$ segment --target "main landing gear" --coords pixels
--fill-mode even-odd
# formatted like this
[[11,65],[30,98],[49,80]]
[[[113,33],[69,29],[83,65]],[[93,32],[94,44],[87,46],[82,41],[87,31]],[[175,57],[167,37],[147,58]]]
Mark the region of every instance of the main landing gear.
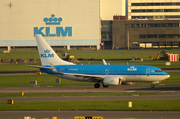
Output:
[[[94,84],[95,89],[96,88],[100,88],[100,84],[99,83],[95,83],[97,84]],[[109,86],[105,86],[103,83],[103,87],[106,88]]]
[[103,85],[104,88],[108,88],[108,86],[106,86],[103,84]]
[[153,84],[151,84],[151,88],[155,88],[155,85]]
[[99,83],[95,83],[97,84],[94,84],[95,89],[96,88],[100,88],[100,84]]

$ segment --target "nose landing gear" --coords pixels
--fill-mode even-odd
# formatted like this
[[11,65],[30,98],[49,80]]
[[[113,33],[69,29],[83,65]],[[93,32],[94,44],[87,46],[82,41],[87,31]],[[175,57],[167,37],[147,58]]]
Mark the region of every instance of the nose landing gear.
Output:
[[159,81],[154,81],[153,83],[152,81],[151,88],[155,88],[155,84],[157,84],[161,82]]

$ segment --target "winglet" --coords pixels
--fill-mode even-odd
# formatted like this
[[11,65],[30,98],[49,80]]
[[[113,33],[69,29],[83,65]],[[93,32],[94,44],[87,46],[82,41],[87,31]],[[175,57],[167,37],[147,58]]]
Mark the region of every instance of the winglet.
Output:
[[107,61],[106,63],[105,59],[102,59],[104,65],[107,65]]

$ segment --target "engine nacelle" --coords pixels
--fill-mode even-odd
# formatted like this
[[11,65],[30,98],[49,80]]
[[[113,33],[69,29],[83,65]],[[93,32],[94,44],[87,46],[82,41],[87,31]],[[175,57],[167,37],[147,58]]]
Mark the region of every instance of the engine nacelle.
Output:
[[121,85],[121,81],[122,82],[120,78],[118,77],[108,77],[104,79],[103,82],[104,86],[114,86]]

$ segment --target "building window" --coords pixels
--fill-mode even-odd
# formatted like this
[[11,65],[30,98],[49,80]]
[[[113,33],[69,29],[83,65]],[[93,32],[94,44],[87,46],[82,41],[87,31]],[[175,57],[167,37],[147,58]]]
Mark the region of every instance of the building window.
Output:
[[166,46],[171,46],[172,44],[172,42],[166,42]]
[[147,24],[146,27],[153,27],[153,24]]
[[153,42],[153,46],[159,46],[159,42]]
[[144,34],[140,34],[139,37],[140,38],[180,38],[180,35],[178,34],[146,34],[148,35]]
[[132,24],[127,24],[126,27],[132,27]]
[[165,46],[166,44],[166,42],[159,42],[159,46]]
[[157,35],[147,35],[147,38],[157,38]]
[[139,38],[146,38],[146,35],[139,35]]
[[179,27],[179,23],[153,23],[151,24],[127,24],[126,27]]
[[131,11],[132,13],[145,12],[180,12],[180,9],[132,9]]
[[146,27],[146,24],[140,24],[140,27]]
[[178,46],[178,42],[172,42],[172,46]]
[[174,16],[131,16],[132,19],[148,19],[157,18],[161,19],[170,18],[180,18],[180,16],[176,16],[178,15]]
[[134,27],[139,27],[139,24],[134,24]]
[[179,6],[180,4],[180,2],[171,2],[167,3],[131,3],[131,6]]

